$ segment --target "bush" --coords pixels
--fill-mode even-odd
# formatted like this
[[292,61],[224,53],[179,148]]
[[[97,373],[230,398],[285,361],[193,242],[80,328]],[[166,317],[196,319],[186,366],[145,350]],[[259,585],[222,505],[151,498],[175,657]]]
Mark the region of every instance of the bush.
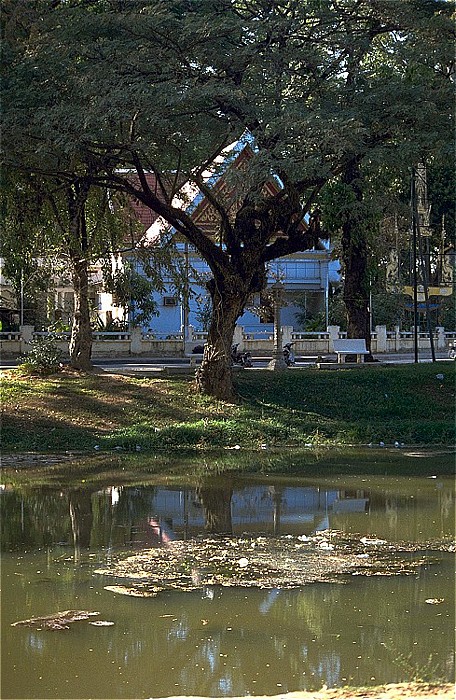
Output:
[[21,362],[18,368],[20,371],[31,374],[36,373],[42,375],[48,375],[60,371],[62,367],[61,362],[62,353],[51,336],[40,336],[32,340],[29,344],[30,348],[25,356],[20,358]]

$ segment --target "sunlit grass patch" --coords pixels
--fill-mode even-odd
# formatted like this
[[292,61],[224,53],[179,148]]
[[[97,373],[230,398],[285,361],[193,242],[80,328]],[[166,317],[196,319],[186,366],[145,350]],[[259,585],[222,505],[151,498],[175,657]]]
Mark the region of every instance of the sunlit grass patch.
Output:
[[237,375],[238,401],[232,404],[197,394],[192,380],[187,377],[145,378],[114,375],[65,373],[35,380],[21,378],[14,372],[4,372],[2,384],[3,450],[119,449],[131,451],[192,447],[200,448],[241,446],[254,448],[284,446],[370,444],[452,444],[454,432],[454,363],[440,363],[344,371],[317,371],[310,369],[278,373],[265,370],[245,371]]

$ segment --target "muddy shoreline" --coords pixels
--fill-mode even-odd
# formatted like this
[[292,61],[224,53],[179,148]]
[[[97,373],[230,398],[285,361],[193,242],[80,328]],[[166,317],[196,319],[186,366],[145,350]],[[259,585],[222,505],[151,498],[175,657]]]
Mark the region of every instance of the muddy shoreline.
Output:
[[[455,686],[451,684],[400,683],[402,684],[391,684],[369,688],[354,688],[324,689],[313,692],[307,692],[301,691],[270,696],[248,696],[248,700],[348,700],[352,699],[359,700],[396,700],[416,698],[420,700],[455,700]],[[148,700],[214,700],[200,696],[174,696],[166,698],[151,698]],[[247,700],[243,697],[231,697],[224,700]]]

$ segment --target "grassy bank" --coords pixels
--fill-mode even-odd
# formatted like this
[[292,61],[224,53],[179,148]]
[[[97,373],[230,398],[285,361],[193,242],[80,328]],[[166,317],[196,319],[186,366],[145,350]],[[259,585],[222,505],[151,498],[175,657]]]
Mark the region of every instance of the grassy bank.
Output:
[[317,371],[312,369],[279,373],[261,370],[243,372],[236,378],[240,400],[235,404],[220,402],[195,394],[192,379],[185,376],[147,379],[105,374],[81,375],[67,371],[47,378],[20,377],[16,371],[4,372],[2,378],[2,439],[4,452],[112,449],[141,450],[186,447],[246,447],[303,445],[395,443],[430,445],[452,444],[454,427],[454,363],[441,363],[368,368],[348,371]]

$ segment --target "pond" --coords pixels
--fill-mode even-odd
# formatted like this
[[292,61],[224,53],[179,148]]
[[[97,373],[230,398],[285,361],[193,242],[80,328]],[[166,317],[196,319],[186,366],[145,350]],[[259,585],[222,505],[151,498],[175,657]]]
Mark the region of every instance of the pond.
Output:
[[[345,574],[336,582],[321,582],[289,588],[195,584],[194,590],[165,589],[152,597],[134,597],[120,592],[128,586],[125,579],[97,571],[106,571],[130,555],[188,541],[210,532],[224,543],[242,538],[305,539],[335,531],[389,543],[438,541],[454,536],[454,478],[433,472],[421,477],[381,474],[326,475],[323,464],[305,476],[226,474],[183,479],[152,475],[138,484],[126,477],[67,485],[69,481],[21,485],[5,480],[2,492],[2,698],[145,698],[175,695],[231,696],[273,694],[347,685],[373,685],[414,679],[454,681],[454,556],[451,551],[422,551],[400,555],[407,561],[418,556],[425,557],[410,575],[370,576]],[[70,609],[100,612],[98,618],[73,623],[60,631],[11,624],[18,621]],[[96,619],[115,623],[109,626],[89,624]]]

